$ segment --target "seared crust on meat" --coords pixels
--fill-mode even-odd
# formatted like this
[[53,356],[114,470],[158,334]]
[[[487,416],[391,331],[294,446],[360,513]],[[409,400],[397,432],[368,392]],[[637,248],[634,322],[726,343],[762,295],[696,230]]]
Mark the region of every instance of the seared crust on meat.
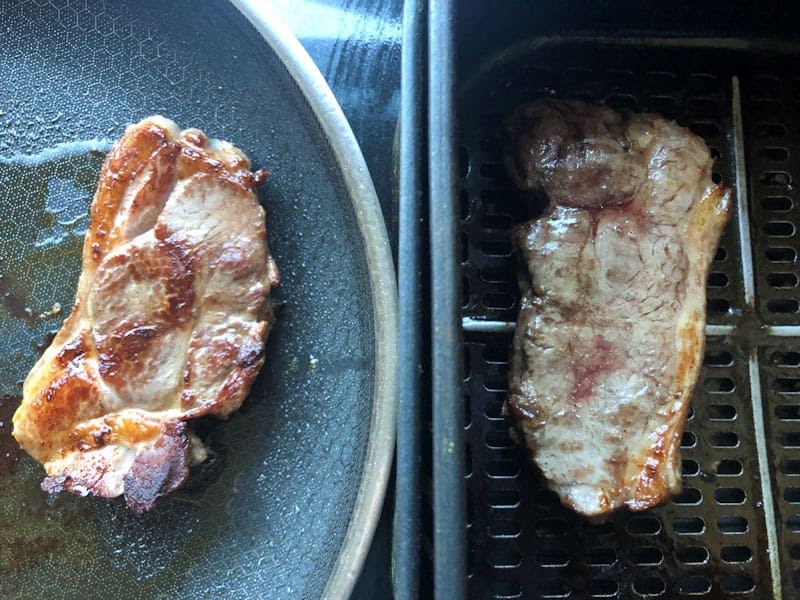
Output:
[[41,487],[48,492],[66,491],[109,497],[124,495],[133,511],[147,510],[160,497],[184,485],[190,464],[203,460],[206,451],[188,430],[186,420],[208,414],[224,417],[239,408],[264,361],[264,341],[273,321],[269,287],[278,283],[278,270],[267,248],[264,212],[252,191],[262,175],[251,171],[248,158],[230,143],[209,139],[197,129],[179,130],[173,121],[153,116],[129,127],[105,159],[91,211],[91,222],[83,246],[83,264],[74,309],[23,385],[23,402],[14,416],[14,435],[24,449],[43,464],[48,475]]

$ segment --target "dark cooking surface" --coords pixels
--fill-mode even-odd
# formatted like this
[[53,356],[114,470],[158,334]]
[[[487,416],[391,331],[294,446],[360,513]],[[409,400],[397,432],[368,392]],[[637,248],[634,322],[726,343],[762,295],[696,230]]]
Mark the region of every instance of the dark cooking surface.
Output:
[[[269,5],[274,8],[303,45],[322,72],[341,106],[361,147],[382,206],[394,252],[396,240],[396,196],[393,190],[392,149],[400,103],[399,83],[402,0],[328,0],[324,2],[309,0],[268,0]],[[394,477],[392,475],[382,516],[360,578],[352,598],[367,600],[390,597],[390,555],[391,515]]]
[[[0,595],[57,591],[65,598],[93,589],[111,595],[134,590],[139,597],[178,592],[252,596],[257,590],[272,597],[316,596],[321,591],[347,521],[360,469],[371,401],[372,329],[363,257],[358,252],[360,241],[343,185],[301,98],[255,32],[225,3],[137,3],[135,13],[115,4],[106,10],[92,3],[31,2],[0,5],[4,33],[0,40],[0,163],[2,205],[0,341],[3,345],[2,393],[14,395],[41,345],[72,305],[83,219],[107,142],[64,149],[58,156],[40,153],[63,141],[118,138],[124,124],[156,111],[236,143],[259,165],[276,173],[264,189],[271,245],[283,272],[283,296],[289,300],[268,345],[269,362],[244,408],[224,428],[209,424],[207,436],[219,456],[159,512],[136,519],[118,503],[63,497],[51,504],[38,490],[39,468],[7,442],[14,399],[0,399],[0,467],[3,479],[0,506]],[[342,102],[361,142],[385,207],[388,199],[393,100],[391,91],[373,97],[374,119],[352,114],[358,99]],[[342,49],[334,35],[328,48],[339,57],[323,69],[337,93],[349,88],[339,63],[363,47],[356,43]],[[361,57],[392,74],[393,44],[383,46],[370,36]],[[43,319],[25,312],[48,313],[58,301],[62,312]],[[40,154],[36,164],[14,155]],[[45,254],[64,258],[42,263]],[[214,35],[202,34],[212,22]]]
[[[283,20],[298,38],[322,72],[341,106],[361,147],[382,206],[394,252],[396,240],[396,196],[393,191],[392,148],[400,102],[399,83],[402,0],[327,0],[321,3],[310,0],[268,0],[269,5],[279,12]],[[394,477],[392,475],[383,512],[365,566],[352,598],[368,600],[390,597],[390,527]]]
[[[705,139],[717,161],[714,175],[735,189],[744,163],[747,167],[746,190],[738,190],[736,205],[748,194],[751,245],[740,243],[739,216],[734,214],[712,265],[707,291],[709,332],[705,360],[682,443],[683,492],[667,503],[643,514],[619,513],[604,522],[583,519],[563,508],[529,468],[524,453],[511,442],[499,410],[506,394],[510,333],[484,333],[468,327],[464,337],[465,421],[467,478],[470,597],[478,598],[653,597],[772,598],[771,566],[781,565],[784,597],[795,597],[798,589],[798,518],[800,458],[797,423],[800,376],[797,243],[798,203],[793,178],[797,176],[798,126],[794,93],[800,74],[793,61],[725,49],[689,49],[674,45],[552,40],[539,44],[534,40],[506,53],[489,56],[462,75],[458,95],[463,315],[502,322],[515,320],[518,292],[509,238],[510,227],[533,216],[530,198],[516,190],[504,173],[499,146],[500,120],[517,104],[537,96],[554,94],[604,101],[615,107],[658,112],[693,129]],[[741,140],[736,141],[735,74],[741,84]],[[768,520],[775,514],[775,564],[770,564]],[[762,475],[767,472],[772,485],[762,489]],[[758,447],[768,462],[759,469]],[[752,258],[752,273],[742,266]]]

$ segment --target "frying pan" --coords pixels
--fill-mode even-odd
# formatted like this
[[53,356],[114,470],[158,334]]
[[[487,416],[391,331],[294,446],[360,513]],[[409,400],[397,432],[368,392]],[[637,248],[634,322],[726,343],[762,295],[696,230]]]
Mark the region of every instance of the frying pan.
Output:
[[[339,597],[348,595],[359,571],[377,521],[389,471],[394,439],[395,298],[394,275],[385,229],[373,187],[353,134],[319,72],[294,38],[264,8],[247,0],[204,2],[32,1],[0,4],[0,330],[0,597]],[[130,513],[122,501],[46,495],[39,490],[42,468],[18,450],[9,433],[23,378],[71,308],[80,267],[80,249],[91,199],[105,152],[128,124],[156,112],[234,143],[249,155],[255,167],[274,173],[262,189],[271,249],[281,268],[278,321],[268,340],[266,364],[241,410],[223,425],[212,419],[198,423],[198,431],[211,449],[210,461],[193,471],[185,488],[143,516]]]

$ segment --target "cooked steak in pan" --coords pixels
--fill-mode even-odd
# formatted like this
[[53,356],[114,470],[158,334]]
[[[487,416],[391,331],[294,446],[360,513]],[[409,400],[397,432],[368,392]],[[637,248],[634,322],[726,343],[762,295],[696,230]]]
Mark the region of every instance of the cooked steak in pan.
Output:
[[133,511],[149,510],[158,498],[184,485],[190,465],[205,460],[205,449],[186,422],[209,413],[224,418],[239,408],[264,361],[265,336],[273,322],[269,288],[278,282],[278,269],[267,248],[264,212],[252,191],[263,175],[251,172],[248,158],[230,143],[209,139],[197,129],[179,130],[173,121],[154,116],[128,128],[105,160],[91,210],[91,222],[83,245],[82,268],[74,310],[24,382],[22,403],[14,417],[14,435],[22,447],[46,467],[43,490],[114,497],[124,494]]

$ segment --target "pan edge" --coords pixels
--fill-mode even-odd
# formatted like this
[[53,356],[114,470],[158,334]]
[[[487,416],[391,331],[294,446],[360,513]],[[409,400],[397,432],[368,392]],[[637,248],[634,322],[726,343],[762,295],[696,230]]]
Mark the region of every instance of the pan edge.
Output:
[[230,0],[270,46],[298,85],[319,123],[340,166],[345,185],[348,189],[364,244],[372,297],[376,346],[374,399],[368,443],[357,497],[339,554],[323,592],[323,598],[344,598],[349,597],[361,571],[381,513],[393,457],[396,428],[397,299],[395,271],[384,219],[373,183],[360,148],[341,108],[317,66],[297,39],[269,8],[254,0]]

